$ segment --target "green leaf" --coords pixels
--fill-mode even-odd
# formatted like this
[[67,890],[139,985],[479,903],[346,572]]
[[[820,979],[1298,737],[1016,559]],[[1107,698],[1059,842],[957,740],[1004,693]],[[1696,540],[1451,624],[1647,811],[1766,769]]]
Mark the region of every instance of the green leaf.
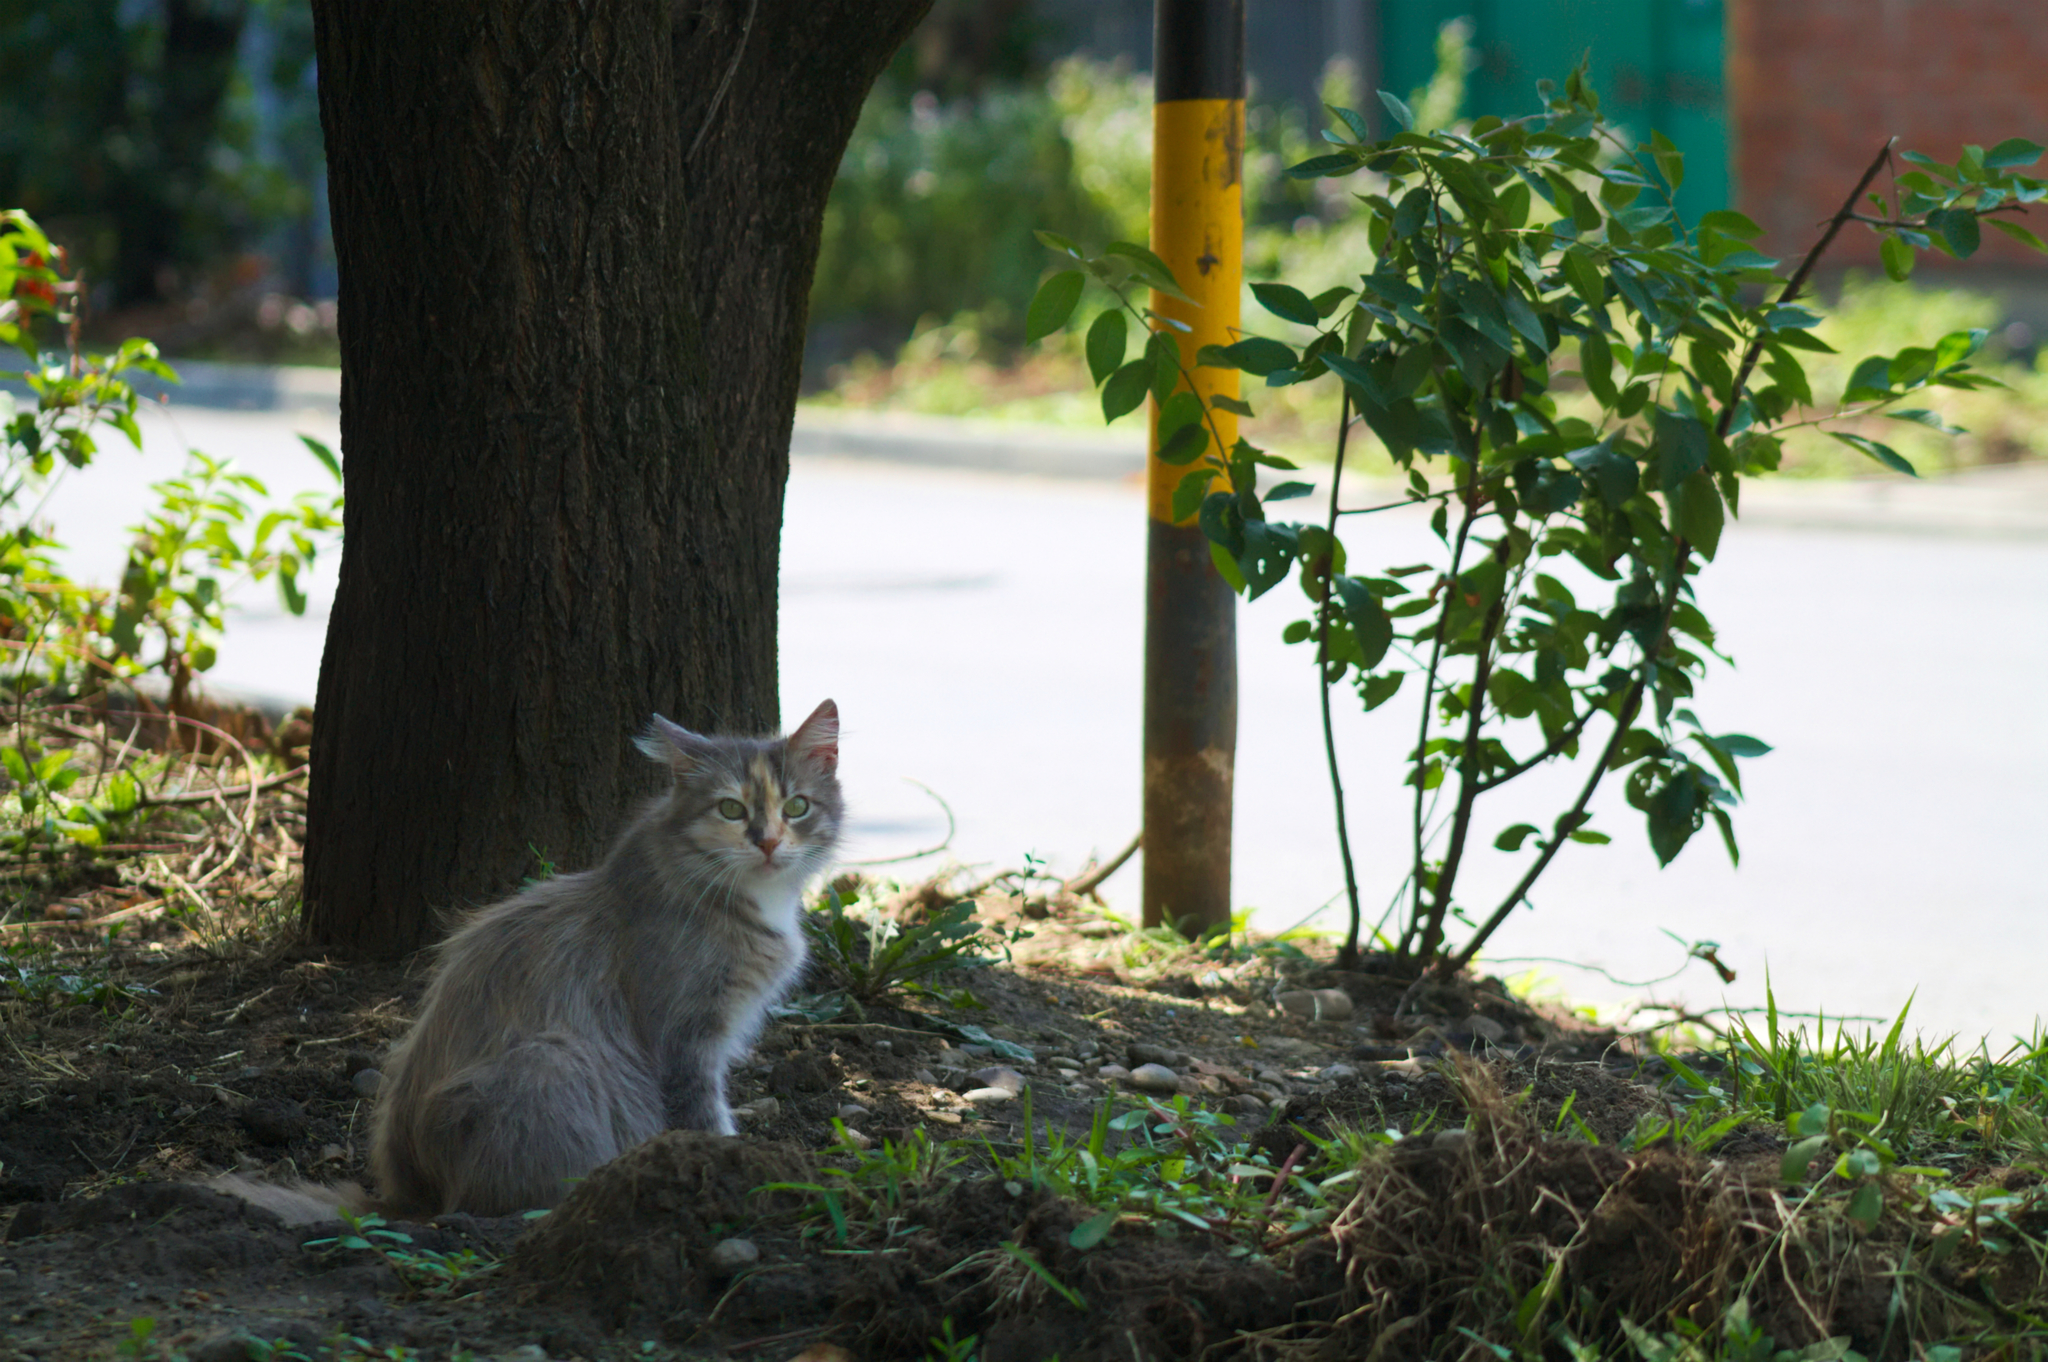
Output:
[[1581,374],[1588,387],[1603,406],[1613,407],[1617,398],[1617,390],[1612,377],[1612,352],[1606,337],[1596,330],[1590,330],[1579,338],[1579,353]]
[[1193,302],[1178,284],[1172,272],[1158,256],[1145,246],[1126,242],[1112,242],[1105,247],[1105,254],[1117,256],[1130,261],[1134,274],[1157,291],[1189,302]]
[[1999,143],[1983,156],[1983,164],[1986,170],[2015,168],[2034,164],[2048,148],[2024,138],[2011,138]]
[[1124,363],[1127,347],[1127,321],[1123,312],[1114,306],[1104,310],[1090,326],[1085,343],[1086,356],[1093,381],[1098,387]]
[[1303,497],[1312,494],[1315,489],[1313,484],[1299,481],[1287,481],[1278,484],[1262,494],[1262,499],[1267,502],[1281,501]]
[[1283,644],[1294,645],[1307,641],[1312,635],[1313,627],[1308,620],[1297,620],[1289,623],[1283,630],[1282,638]]
[[1938,232],[1949,252],[1958,258],[1967,258],[1979,248],[1981,234],[1977,213],[1966,208],[1950,208],[1928,213],[1926,221],[1928,227]]
[[1879,401],[1890,394],[1892,358],[1880,355],[1868,357],[1859,363],[1853,371],[1844,392],[1844,402]]
[[[1216,394],[1209,397],[1209,405],[1214,409],[1229,412],[1248,419],[1254,415],[1253,410],[1247,402],[1222,394]],[[1284,466],[1291,467],[1295,466],[1290,463]]]
[[1997,216],[1983,219],[1996,229],[2038,252],[2048,252],[2048,243],[2026,228],[2017,223]]
[[1673,143],[1663,133],[1652,131],[1652,154],[1658,169],[1674,191],[1682,186],[1684,173],[1683,166],[1684,156]]
[[1070,239],[1060,234],[1044,230],[1036,230],[1033,235],[1045,246],[1078,259],[1082,254],[1078,246]]
[[1265,376],[1279,370],[1295,366],[1298,356],[1292,348],[1279,341],[1262,337],[1246,337],[1226,346],[1202,346],[1197,357],[1198,366],[1236,369],[1257,376]]
[[4,765],[7,775],[18,785],[30,785],[33,779],[28,765],[21,751],[15,747],[0,749],[0,765]]
[[1382,103],[1395,119],[1402,129],[1412,131],[1414,127],[1414,116],[1412,111],[1404,101],[1389,92],[1383,90],[1377,92]]
[[1905,282],[1911,273],[1915,257],[1914,249],[1895,234],[1885,237],[1880,247],[1881,260],[1887,276],[1895,282]]
[[1956,435],[1967,433],[1964,428],[1952,425],[1936,412],[1924,409],[1903,409],[1884,413],[1890,419],[1909,422],[1923,425],[1946,435]]
[[1196,468],[1184,475],[1176,486],[1171,501],[1171,514],[1175,523],[1187,521],[1196,515],[1216,476],[1211,467]]
[[1569,840],[1580,843],[1595,845],[1605,845],[1611,843],[1611,836],[1591,829],[1580,828],[1571,831],[1566,834]]
[[1506,829],[1497,836],[1493,845],[1496,849],[1509,852],[1518,851],[1527,837],[1540,831],[1534,824],[1518,823]]
[[1659,456],[1662,488],[1668,493],[1689,477],[1706,466],[1710,443],[1710,437],[1703,423],[1696,418],[1659,410],[1655,419],[1655,443]]
[[1211,540],[1209,545],[1212,562],[1219,574],[1236,593],[1243,594],[1247,588],[1247,584],[1235,561],[1224,545]]
[[1102,386],[1101,400],[1106,422],[1112,422],[1134,410],[1143,403],[1150,389],[1151,365],[1147,359],[1141,358],[1125,364],[1116,370]]
[[1604,303],[1605,282],[1599,266],[1588,249],[1575,246],[1565,252],[1562,262],[1562,270],[1567,282],[1594,313],[1594,324],[1598,326]]
[[1335,286],[1320,293],[1310,300],[1311,304],[1320,318],[1328,319],[1344,301],[1353,295],[1354,290],[1346,286]]
[[1179,349],[1172,336],[1163,331],[1154,331],[1147,340],[1145,352],[1152,366],[1150,390],[1155,402],[1163,405],[1180,380]]
[[1164,438],[1153,456],[1161,462],[1175,466],[1185,466],[1194,462],[1207,448],[1210,434],[1200,421],[1178,427],[1170,436]]
[[1907,475],[1917,477],[1917,472],[1909,462],[1890,447],[1862,436],[1840,431],[1829,431],[1832,437],[1862,452],[1888,467]]
[[1086,278],[1079,270],[1064,270],[1054,274],[1038,288],[1027,309],[1026,326],[1026,343],[1034,343],[1064,327],[1079,299]]
[[1713,560],[1724,525],[1725,508],[1712,478],[1704,469],[1693,473],[1667,492],[1673,531],[1684,538],[1706,559]]
[[1367,677],[1361,687],[1361,697],[1364,709],[1369,712],[1375,709],[1392,697],[1400,688],[1407,673],[1393,672]]
[[1634,460],[1614,447],[1613,436],[1597,444],[1568,452],[1565,457],[1578,470],[1593,480],[1594,486],[1604,504],[1616,509],[1634,495],[1640,484],[1640,470]]
[[1393,640],[1393,625],[1385,610],[1366,582],[1350,576],[1339,576],[1332,583],[1339,598],[1346,618],[1357,640],[1361,654],[1359,665],[1362,670],[1369,670],[1381,663]]
[[1698,227],[1701,232],[1712,231],[1745,240],[1754,240],[1764,235],[1764,229],[1752,219],[1735,210],[1723,209],[1706,213],[1699,220]]
[[1258,302],[1270,313],[1288,321],[1310,326],[1317,326],[1322,318],[1314,303],[1298,289],[1283,283],[1253,283],[1250,288]]
[[1368,409],[1388,407],[1389,401],[1370,371],[1357,361],[1333,352],[1320,356],[1327,368],[1338,375],[1352,388],[1358,399]]
[[1070,1232],[1069,1239],[1070,1247],[1083,1251],[1093,1248],[1105,1240],[1118,1219],[1118,1212],[1113,1210],[1102,1212],[1083,1221]]
[[1348,174],[1357,169],[1360,163],[1354,155],[1339,153],[1315,157],[1288,168],[1283,174],[1286,179],[1309,179]]
[[1874,1228],[1881,1214],[1883,1207],[1881,1188],[1877,1182],[1868,1182],[1858,1188],[1851,1198],[1846,1213],[1846,1218],[1868,1230]]

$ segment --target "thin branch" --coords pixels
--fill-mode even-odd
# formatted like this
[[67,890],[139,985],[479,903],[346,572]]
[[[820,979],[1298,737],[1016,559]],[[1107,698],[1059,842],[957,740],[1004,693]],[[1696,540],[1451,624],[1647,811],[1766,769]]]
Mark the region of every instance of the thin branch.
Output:
[[[1450,978],[1467,966],[1481,945],[1521,903],[1536,880],[1568,839],[1568,830],[1574,830],[1584,821],[1581,817],[1631,726],[1639,708],[1643,685],[1640,679],[1633,686],[1617,717],[1615,729],[1572,807],[1555,825],[1537,860],[1462,948],[1438,964],[1438,977]],[[1645,676],[1651,660],[1645,659]]]
[[1329,542],[1324,556],[1318,633],[1317,668],[1321,722],[1350,916],[1346,940],[1339,954],[1339,967],[1348,969],[1356,966],[1362,913],[1347,823],[1346,807],[1333,731],[1330,694],[1332,683],[1328,674],[1330,630],[1332,625],[1336,519],[1350,423],[1350,403],[1348,386],[1343,392],[1326,530]]
[[[1424,504],[1430,501],[1443,499],[1460,494],[1460,487],[1455,484],[1445,490],[1416,495],[1411,495],[1403,500],[1365,507],[1341,510],[1336,514],[1347,515],[1370,514]],[[1477,481],[1482,485],[1505,479],[1512,470],[1512,466],[1504,466],[1498,470],[1481,476]]]
[[[1886,140],[1837,213],[1828,222],[1820,238],[1790,279],[1776,302],[1781,307],[1796,298],[1807,282],[1820,258],[1831,245],[1843,227],[1855,214],[1857,205],[1873,180],[1891,162],[1891,149],[1896,138]],[[1717,434],[1725,439],[1749,377],[1753,371],[1764,347],[1764,337],[1760,334],[1751,340],[1737,369],[1728,401],[1717,423]]]
[[929,787],[914,779],[905,777],[905,781],[918,787],[940,806],[946,817],[947,831],[940,842],[929,848],[897,856],[842,862],[847,868],[868,867],[903,863],[937,854],[946,850],[951,846],[957,826],[954,814],[947,801]]
[[[1579,824],[1587,805],[1634,721],[1658,657],[1668,642],[1672,619],[1689,562],[1691,547],[1682,537],[1677,539],[1672,571],[1655,646],[1645,651],[1636,677],[1617,712],[1616,728],[1570,812],[1559,820],[1538,859],[1460,951],[1438,963],[1436,974],[1448,978],[1469,965],[1479,948],[1525,898],[1531,886]],[[1780,307],[1798,296],[1820,260],[1847,222],[1853,219],[1864,191],[1889,162],[1893,139],[1887,140],[1777,298]],[[1764,344],[1761,335],[1752,340],[1737,371],[1729,395],[1716,424],[1716,434],[1725,439]]]
[[251,785],[162,796],[142,796],[137,803],[143,807],[169,806],[206,803],[229,797],[240,797],[270,790],[305,775],[310,768],[302,765],[282,774],[259,781]]
[[[1423,914],[1423,860],[1426,848],[1423,838],[1424,773],[1434,689],[1443,651],[1450,610],[1448,598],[1444,602],[1433,634],[1430,658],[1425,677],[1414,766],[1415,793],[1412,826],[1414,856],[1411,874],[1413,898],[1411,921],[1404,930],[1395,955],[1405,960],[1409,944],[1422,924]],[[1470,528],[1477,517],[1477,497],[1468,497],[1452,551],[1448,571],[1439,589],[1447,592],[1454,590]],[[1468,488],[1476,486],[1478,464],[1476,458],[1468,463]]]
[[1479,792],[1484,793],[1508,782],[1540,764],[1558,755],[1582,733],[1594,714],[1602,711],[1595,707],[1587,710],[1560,732],[1559,736],[1529,758],[1515,763],[1492,776],[1479,782]]
[[[1927,231],[1926,222],[1907,219],[1887,219],[1861,213],[1850,213],[1848,220],[1874,227],[1920,231]],[[1980,218],[2001,213],[2016,213],[2024,215],[2028,212],[2028,206],[2015,202],[1998,205],[1990,209],[1974,208],[1969,210]]]
[[1061,891],[1077,898],[1094,894],[1101,884],[1125,864],[1142,847],[1142,828],[1121,851],[1105,863],[1087,870],[1061,885]]
[[[1488,682],[1494,658],[1493,646],[1505,612],[1506,591],[1491,605],[1482,623],[1466,717],[1466,734],[1460,756],[1459,793],[1452,817],[1450,839],[1439,874],[1430,923],[1421,942],[1420,953],[1425,959],[1432,956],[1441,942],[1442,923],[1451,908],[1453,888],[1468,838],[1476,800],[1481,791],[1477,770],[1480,759],[1480,739]],[[1448,614],[1452,601],[1446,600],[1445,609]]]

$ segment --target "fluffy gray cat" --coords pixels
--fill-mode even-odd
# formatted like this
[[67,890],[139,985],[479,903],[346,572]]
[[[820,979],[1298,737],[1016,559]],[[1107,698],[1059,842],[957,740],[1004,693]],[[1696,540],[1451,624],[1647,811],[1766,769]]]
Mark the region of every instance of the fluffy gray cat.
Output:
[[[373,1120],[371,1166],[379,1184],[378,1209],[405,1214],[500,1214],[555,1205],[572,1181],[667,1128],[736,1133],[725,1089],[729,1067],[757,1038],[769,1009],[794,985],[806,958],[800,892],[833,854],[842,820],[836,706],[828,699],[786,738],[706,737],[657,716],[637,745],[673,772],[673,788],[640,811],[596,868],[543,881],[471,916],[443,945],[417,1020],[386,1066]],[[298,1220],[355,1199],[345,1189],[283,1188],[234,1179],[216,1184]]]

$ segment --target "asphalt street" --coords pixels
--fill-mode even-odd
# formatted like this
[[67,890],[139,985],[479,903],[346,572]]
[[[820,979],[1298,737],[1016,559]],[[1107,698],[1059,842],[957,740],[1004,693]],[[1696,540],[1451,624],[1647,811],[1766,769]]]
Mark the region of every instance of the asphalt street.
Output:
[[[1570,847],[1488,954],[1502,973],[1536,970],[1571,998],[1609,1004],[1632,998],[1760,1005],[1767,972],[1781,1008],[1889,1019],[1913,996],[1913,1018],[1929,1034],[1991,1035],[1994,1050],[2037,1027],[2048,977],[2048,896],[2040,868],[2048,809],[2048,480],[2025,470],[1919,489],[1879,482],[1755,495],[1699,589],[1736,668],[1715,668],[1695,706],[1711,730],[1753,733],[1777,750],[1747,766],[1738,870],[1709,829],[1661,872],[1616,782],[1593,805],[1614,845]],[[782,707],[799,714],[829,694],[846,716],[845,773],[856,814],[847,857],[887,857],[936,843],[946,819],[916,781],[944,798],[958,821],[951,852],[963,861],[1016,866],[1029,853],[1067,871],[1136,831],[1144,507],[1129,446],[924,423],[820,423],[799,428],[782,548]],[[1241,609],[1235,895],[1269,931],[1312,918],[1342,887],[1307,655],[1279,641],[1301,604],[1291,585]],[[145,456],[111,443],[94,468],[68,477],[46,504],[78,572],[111,581],[151,480],[174,473],[181,444],[230,458],[282,494],[326,479],[293,433],[338,441],[331,391],[264,398],[253,412],[184,405],[148,417]],[[1337,729],[1368,917],[1377,918],[1401,878],[1409,811],[1398,768],[1416,719],[1405,695],[1369,717],[1339,700]],[[307,617],[289,617],[266,587],[245,590],[212,679],[217,687],[289,703],[312,700],[335,563],[316,572]],[[1353,560],[1394,564],[1426,560],[1435,544],[1421,516],[1399,511],[1350,523]],[[1574,776],[1545,774],[1498,796],[1509,806],[1481,813],[1483,840],[1513,821],[1547,822]],[[1484,908],[1515,876],[1522,858],[1488,851],[1469,874],[1471,902]],[[1727,987],[1700,963],[1664,983],[1696,940],[1713,940],[1739,977]],[[1113,907],[1135,913],[1135,865],[1106,886]]]

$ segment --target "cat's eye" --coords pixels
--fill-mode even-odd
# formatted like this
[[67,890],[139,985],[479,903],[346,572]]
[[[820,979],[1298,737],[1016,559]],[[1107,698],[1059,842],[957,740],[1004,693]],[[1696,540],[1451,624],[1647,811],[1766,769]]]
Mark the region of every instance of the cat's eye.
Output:
[[781,808],[785,817],[793,819],[803,817],[811,808],[810,802],[805,796],[797,795],[788,799]]
[[732,798],[725,798],[720,801],[717,807],[719,812],[724,818],[734,821],[742,821],[747,815],[747,808],[742,801]]

